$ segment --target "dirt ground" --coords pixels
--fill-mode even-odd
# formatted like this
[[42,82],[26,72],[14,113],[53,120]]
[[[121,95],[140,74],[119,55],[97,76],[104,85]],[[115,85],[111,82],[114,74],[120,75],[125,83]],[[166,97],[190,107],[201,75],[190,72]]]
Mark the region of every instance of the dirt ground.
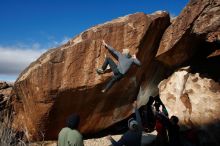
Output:
[[[100,138],[92,139],[84,140],[84,146],[109,146],[111,145],[110,141],[105,138],[107,137],[104,137]],[[143,133],[142,142],[142,146],[147,146],[154,140],[156,136],[156,132],[153,132],[149,134],[145,133]],[[31,144],[30,146],[57,146],[57,142],[55,141],[48,141],[46,142],[40,142]],[[114,135],[112,136],[116,141],[120,139],[121,135]]]

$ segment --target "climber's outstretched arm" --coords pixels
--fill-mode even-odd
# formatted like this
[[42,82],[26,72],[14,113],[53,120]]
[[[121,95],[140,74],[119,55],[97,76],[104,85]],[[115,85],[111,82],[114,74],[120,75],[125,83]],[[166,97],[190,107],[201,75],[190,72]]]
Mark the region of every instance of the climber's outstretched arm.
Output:
[[141,62],[136,58],[136,55],[133,55],[133,57],[132,55],[133,61],[136,65],[141,66]]
[[106,43],[103,39],[103,45],[111,52],[118,58],[118,57],[122,54],[116,50],[112,47],[110,45],[106,44]]

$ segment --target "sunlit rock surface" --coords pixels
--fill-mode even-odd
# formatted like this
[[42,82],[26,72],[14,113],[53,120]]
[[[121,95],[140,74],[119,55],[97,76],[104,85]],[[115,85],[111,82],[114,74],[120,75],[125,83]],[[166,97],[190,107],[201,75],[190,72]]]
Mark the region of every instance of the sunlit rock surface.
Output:
[[[79,113],[81,118],[80,129],[81,133],[94,133],[106,128],[111,125],[128,117],[132,112],[131,104],[133,100],[137,96],[143,76],[146,76],[147,70],[153,70],[157,67],[151,65],[158,48],[159,42],[164,31],[170,23],[169,15],[165,12],[160,11],[151,15],[147,15],[143,13],[138,13],[119,18],[91,28],[72,39],[64,45],[58,48],[50,50],[44,54],[21,73],[15,84],[15,87],[19,100],[15,110],[16,114],[13,123],[13,127],[18,130],[24,131],[29,140],[41,140],[43,134],[45,139],[56,139],[59,131],[65,126],[66,118],[73,113]],[[132,54],[136,53],[138,58],[143,65],[139,68],[134,65],[126,77],[118,82],[105,94],[101,93],[101,89],[106,85],[112,74],[108,73],[104,75],[97,75],[96,68],[100,67],[104,61],[104,57],[108,52],[101,43],[103,39],[110,45],[121,52],[123,48],[128,48]],[[156,88],[155,84],[152,88]]]
[[[159,49],[156,56],[158,60],[171,67],[177,67],[188,61],[195,55],[203,51],[203,42],[207,42],[214,43],[219,42],[220,38],[220,0],[191,0],[188,4],[182,11],[180,14],[172,23],[166,30],[164,34],[160,43]],[[215,51],[210,48],[210,51]],[[220,50],[220,47],[216,48]]]
[[199,73],[193,74],[189,73],[187,68],[182,68],[172,74],[169,78],[162,81],[159,85],[160,95],[161,99],[167,108],[168,112],[170,116],[175,115],[180,119],[180,124],[185,127],[190,128],[197,128],[202,131],[204,135],[202,135],[200,141],[204,140],[213,144],[217,145],[220,143],[219,139],[220,137],[218,133],[220,132],[220,108],[219,110],[220,104],[220,83],[213,80],[205,77],[201,77]]

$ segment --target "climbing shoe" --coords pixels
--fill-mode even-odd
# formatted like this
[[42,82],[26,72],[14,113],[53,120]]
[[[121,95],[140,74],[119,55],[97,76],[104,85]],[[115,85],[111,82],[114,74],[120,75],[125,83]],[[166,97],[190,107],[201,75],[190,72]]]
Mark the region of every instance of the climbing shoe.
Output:
[[100,68],[96,69],[96,72],[99,74],[103,74],[104,72],[104,70]]
[[106,89],[104,89],[100,92],[105,93],[106,91]]

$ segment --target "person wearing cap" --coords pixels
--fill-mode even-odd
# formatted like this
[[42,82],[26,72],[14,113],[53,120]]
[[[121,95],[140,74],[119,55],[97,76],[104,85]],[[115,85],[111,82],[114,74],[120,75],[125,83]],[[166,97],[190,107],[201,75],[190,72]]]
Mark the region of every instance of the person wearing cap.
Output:
[[119,52],[107,44],[106,44],[104,40],[103,41],[103,45],[112,53],[113,57],[115,57],[118,61],[120,63],[116,64],[111,58],[107,57],[106,57],[104,62],[101,68],[96,69],[97,73],[100,74],[104,74],[107,67],[109,65],[114,74],[111,78],[111,79],[106,86],[102,91],[103,93],[110,89],[115,82],[120,80],[120,79],[124,77],[124,76],[128,71],[133,63],[139,66],[141,65],[140,61],[137,59],[135,53],[132,57],[131,54],[130,56],[129,49],[123,49],[122,53]]
[[141,146],[142,132],[143,130],[142,123],[141,119],[140,114],[137,108],[137,104],[136,100],[133,104],[134,110],[135,110],[136,120],[132,118],[128,120],[128,126],[129,130],[125,133],[122,136],[119,141],[115,141],[110,135],[106,137],[108,138],[107,139],[111,141],[112,145],[113,146]]
[[63,128],[60,132],[58,136],[58,146],[84,146],[83,142],[83,138],[79,131],[77,130],[79,125],[80,119],[79,115],[75,114],[71,115],[67,120],[67,127]]

